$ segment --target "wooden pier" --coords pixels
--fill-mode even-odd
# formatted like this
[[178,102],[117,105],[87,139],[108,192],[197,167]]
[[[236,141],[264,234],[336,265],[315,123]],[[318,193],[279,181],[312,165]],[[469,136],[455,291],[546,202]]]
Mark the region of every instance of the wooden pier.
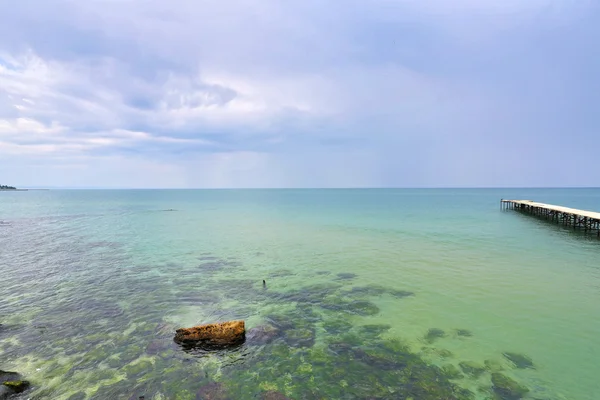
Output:
[[587,232],[596,233],[600,238],[600,213],[596,212],[580,210],[571,208],[535,202],[530,200],[507,200],[501,199],[501,209],[513,209],[545,219],[553,221],[566,226],[571,226],[575,229],[581,229]]

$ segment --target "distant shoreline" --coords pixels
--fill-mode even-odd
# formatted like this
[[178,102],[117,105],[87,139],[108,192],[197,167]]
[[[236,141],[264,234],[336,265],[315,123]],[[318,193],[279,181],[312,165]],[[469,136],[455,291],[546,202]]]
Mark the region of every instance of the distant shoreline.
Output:
[[0,189],[0,191],[12,192],[17,191],[21,191],[38,190],[48,190],[46,189]]

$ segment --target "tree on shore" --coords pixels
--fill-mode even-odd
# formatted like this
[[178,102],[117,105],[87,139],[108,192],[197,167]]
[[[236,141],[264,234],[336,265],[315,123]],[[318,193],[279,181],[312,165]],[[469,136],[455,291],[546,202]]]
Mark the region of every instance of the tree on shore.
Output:
[[0,185],[0,190],[16,190],[16,187],[5,185]]

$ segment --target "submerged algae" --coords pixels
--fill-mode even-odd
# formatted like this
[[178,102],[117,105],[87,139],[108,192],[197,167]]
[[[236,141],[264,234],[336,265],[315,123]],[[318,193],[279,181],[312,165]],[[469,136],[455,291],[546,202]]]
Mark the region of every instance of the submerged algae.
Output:
[[[197,303],[208,308],[207,315],[222,315],[226,312],[234,312],[245,306],[243,312],[252,315],[263,307],[271,313],[262,318],[270,323],[269,328],[255,330],[257,341],[249,341],[239,352],[192,354],[175,351],[171,358],[162,357],[163,340],[173,328],[161,314],[177,307],[152,310],[152,319],[147,322],[119,321],[122,326],[136,326],[130,334],[117,337],[115,349],[105,346],[114,339],[101,332],[92,338],[98,349],[87,358],[85,368],[91,368],[98,362],[120,369],[128,377],[121,382],[102,385],[94,395],[98,399],[115,394],[132,393],[135,399],[144,394],[146,399],[159,398],[193,399],[243,398],[298,399],[304,398],[437,399],[470,399],[474,396],[450,381],[461,375],[457,368],[440,368],[428,363],[399,340],[382,339],[391,326],[367,324],[363,317],[378,314],[380,309],[366,297],[385,295],[401,298],[414,295],[410,292],[375,286],[359,287],[348,290],[346,286],[330,283],[311,285],[284,292],[261,289],[259,281],[238,279],[216,280],[209,274],[204,274],[205,283],[220,293],[213,303],[197,289],[181,299],[184,303]],[[109,377],[99,375],[93,378],[82,378],[87,386]],[[141,383],[139,387],[128,387],[134,379]],[[178,295],[167,300],[177,305]],[[220,306],[223,299],[229,299],[225,307]],[[133,305],[126,310],[139,309],[140,305]],[[144,301],[151,302],[151,296],[147,293]],[[436,339],[441,337],[434,330],[432,338]],[[248,346],[254,342],[262,346]],[[287,309],[279,312],[276,307]]]
[[11,389],[16,393],[20,393],[24,391],[28,388],[30,384],[28,381],[23,381],[20,380],[16,381],[6,381],[2,383],[5,386]]

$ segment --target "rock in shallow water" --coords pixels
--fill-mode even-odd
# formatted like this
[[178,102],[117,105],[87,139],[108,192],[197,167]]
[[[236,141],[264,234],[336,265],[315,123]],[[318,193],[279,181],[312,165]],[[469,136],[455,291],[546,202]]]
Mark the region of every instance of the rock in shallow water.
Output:
[[268,343],[272,341],[280,335],[280,330],[270,325],[263,325],[253,328],[249,329],[246,335],[246,342],[250,345],[263,345]]
[[499,372],[503,370],[502,364],[496,360],[495,360],[488,359],[484,361],[485,366],[488,371],[495,372]]
[[456,329],[456,335],[460,337],[472,337],[473,335],[474,334],[470,331],[466,329]]
[[357,275],[353,273],[339,273],[338,272],[336,280],[347,280],[354,279]]
[[313,329],[305,328],[298,328],[296,329],[292,329],[285,332],[284,340],[289,346],[294,347],[313,347],[315,340],[315,332]]
[[515,368],[524,369],[535,369],[532,359],[524,355],[516,353],[506,352],[502,354],[517,367]]
[[446,334],[442,329],[436,328],[433,328],[429,329],[424,338],[428,343],[432,343],[438,339],[446,336]]
[[0,383],[3,383],[9,381],[21,380],[21,375],[15,372],[6,371],[0,370]]
[[3,385],[0,385],[0,400],[8,399],[8,398],[14,394],[15,394],[11,389]]
[[366,301],[355,301],[350,303],[349,303],[347,307],[347,311],[363,316],[374,315],[379,313],[379,308],[374,304],[370,302]]
[[26,390],[30,386],[29,382],[22,380],[21,375],[15,372],[11,372],[5,371],[0,370],[0,399],[5,399],[11,397],[12,395],[20,393]]
[[16,381],[9,381],[3,382],[3,385],[11,389],[16,393],[20,393],[24,391],[29,387],[29,382],[27,381],[23,381],[20,380]]
[[28,381],[23,381],[21,375],[15,372],[6,371],[0,370],[0,399],[8,398],[14,394],[20,393],[26,390],[30,385]]
[[521,385],[512,379],[500,373],[493,373],[492,376],[493,389],[496,394],[503,400],[520,400],[523,396],[529,392],[529,389]]
[[150,355],[155,355],[168,348],[168,347],[167,343],[163,340],[159,339],[156,339],[152,341],[146,346],[145,352]]
[[478,377],[486,371],[484,366],[472,361],[464,361],[459,363],[459,365],[463,372],[466,374],[476,378]]
[[245,323],[241,320],[195,326],[191,328],[181,328],[176,330],[176,334],[174,340],[179,343],[191,344],[198,343],[205,343],[211,345],[218,345],[223,346],[239,344],[245,340]]

